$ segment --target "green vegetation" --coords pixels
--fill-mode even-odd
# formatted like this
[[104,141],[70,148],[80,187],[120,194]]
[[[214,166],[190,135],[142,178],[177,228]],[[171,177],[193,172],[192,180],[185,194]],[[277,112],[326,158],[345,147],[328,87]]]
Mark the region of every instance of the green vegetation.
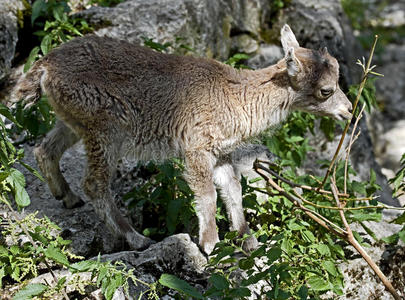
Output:
[[380,36],[380,41],[375,52],[381,53],[386,45],[389,43],[395,43],[401,40],[405,35],[405,26],[395,27],[397,28],[384,27],[381,23],[381,13],[385,7],[389,4],[389,1],[349,0],[341,0],[342,6],[346,15],[348,16],[353,28],[358,32],[358,38],[364,49],[370,49],[376,34]]

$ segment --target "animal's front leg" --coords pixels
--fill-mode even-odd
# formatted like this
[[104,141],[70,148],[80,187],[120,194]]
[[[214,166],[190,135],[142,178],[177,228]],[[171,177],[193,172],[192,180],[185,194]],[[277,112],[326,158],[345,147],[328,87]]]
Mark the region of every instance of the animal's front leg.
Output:
[[213,166],[215,163],[215,158],[210,153],[203,151],[188,151],[186,154],[186,179],[195,196],[196,211],[199,222],[199,243],[205,253],[209,254],[213,251],[215,244],[219,241],[215,218],[216,210],[216,202],[217,196],[213,180]]

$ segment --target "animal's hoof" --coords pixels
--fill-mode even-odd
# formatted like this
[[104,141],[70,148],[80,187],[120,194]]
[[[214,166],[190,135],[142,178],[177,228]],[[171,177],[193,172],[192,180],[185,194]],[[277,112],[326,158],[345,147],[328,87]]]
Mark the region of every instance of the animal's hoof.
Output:
[[69,191],[62,199],[64,207],[70,209],[77,208],[83,206],[85,203],[81,198],[73,193],[74,192]]
[[147,249],[151,245],[156,243],[155,241],[151,239],[140,234],[134,230],[135,231],[130,232],[126,234],[126,239],[128,243],[130,248],[133,250],[137,250],[139,251]]
[[259,244],[256,238],[252,235],[251,235],[242,243],[242,247],[244,251],[249,252],[251,252],[258,248]]

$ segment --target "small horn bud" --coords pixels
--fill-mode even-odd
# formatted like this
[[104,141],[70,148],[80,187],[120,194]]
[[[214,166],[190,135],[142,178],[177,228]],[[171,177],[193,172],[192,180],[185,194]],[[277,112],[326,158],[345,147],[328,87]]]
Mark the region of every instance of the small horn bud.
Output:
[[323,49],[322,47],[320,51],[322,55],[326,55],[329,54],[328,51],[327,47],[323,47]]

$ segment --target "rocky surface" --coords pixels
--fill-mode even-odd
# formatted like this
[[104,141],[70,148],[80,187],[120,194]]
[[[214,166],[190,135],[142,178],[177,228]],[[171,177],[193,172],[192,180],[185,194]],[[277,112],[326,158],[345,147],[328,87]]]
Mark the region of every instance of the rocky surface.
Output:
[[1,84],[5,79],[9,73],[11,68],[15,53],[15,49],[18,37],[18,29],[16,13],[17,13],[17,9],[23,9],[22,1],[14,0],[4,1],[0,1],[0,88]]
[[[343,292],[343,296],[339,297],[340,300],[385,299],[392,299],[392,296],[386,291],[384,286],[363,258],[360,257],[353,247],[350,246],[345,248],[349,260],[340,264],[340,268],[344,276],[345,286]],[[352,230],[357,232],[361,235],[365,242],[369,243],[370,247],[365,247],[366,251],[377,264],[392,283],[398,291],[405,291],[404,273],[405,267],[405,245],[401,242],[396,246],[382,246],[369,235],[368,235],[360,224],[351,224]],[[365,226],[375,233],[378,239],[385,238],[400,230],[403,226],[390,223],[393,216],[391,213],[383,214],[383,220],[380,222],[364,222]]]
[[[376,71],[385,75],[376,79],[377,96],[377,100],[382,110],[372,112],[368,126],[372,134],[373,144],[377,159],[382,168],[383,172],[388,178],[392,178],[400,166],[399,162],[402,155],[405,151],[405,146],[404,142],[405,134],[405,107],[404,103],[405,93],[405,5],[402,1],[391,0],[386,2],[382,9],[378,14],[372,11],[367,13],[373,16],[371,23],[371,29],[382,28],[390,35],[389,43],[381,50],[377,51],[375,62],[378,66]],[[405,205],[405,197],[401,197],[400,201],[402,205]]]
[[[206,257],[201,253],[196,244],[191,241],[190,237],[186,234],[178,234],[169,237],[160,242],[153,245],[148,249],[142,252],[134,251],[125,251],[101,256],[99,260],[114,262],[119,261],[123,263],[129,268],[133,268],[135,276],[140,282],[134,283],[130,280],[129,287],[129,292],[132,298],[130,299],[137,299],[148,290],[148,285],[142,284],[141,281],[150,284],[156,282],[162,273],[176,274],[183,279],[198,287],[200,283],[204,283],[205,288],[207,275],[204,270],[204,266],[208,263]],[[49,273],[45,273],[31,280],[30,283],[43,283],[43,284],[55,282],[54,275],[58,281],[61,277],[66,277],[66,292],[69,296],[73,296],[72,291],[74,291],[73,285],[81,284],[82,289],[89,295],[89,299],[104,299],[100,294],[100,290],[88,285],[87,282],[95,282],[97,278],[92,278],[91,272],[84,272],[77,274],[73,274],[68,270],[64,269],[62,270],[54,270],[53,274]],[[126,299],[123,289],[117,289],[113,297],[114,300]],[[51,298],[54,299],[64,299],[62,295]]]
[[194,49],[196,54],[201,56],[212,57],[223,60],[228,58],[232,45],[238,49],[240,45],[250,53],[258,49],[258,39],[263,21],[270,13],[270,7],[262,0],[245,1],[241,0],[237,1],[182,0],[168,1],[155,0],[149,1],[136,0],[122,3],[112,8],[95,7],[77,14],[77,16],[84,18],[92,25],[100,27],[95,33],[102,36],[108,36],[127,40],[133,42],[143,42],[142,37],[151,38],[160,43],[173,42],[178,38],[185,38],[182,42]]

